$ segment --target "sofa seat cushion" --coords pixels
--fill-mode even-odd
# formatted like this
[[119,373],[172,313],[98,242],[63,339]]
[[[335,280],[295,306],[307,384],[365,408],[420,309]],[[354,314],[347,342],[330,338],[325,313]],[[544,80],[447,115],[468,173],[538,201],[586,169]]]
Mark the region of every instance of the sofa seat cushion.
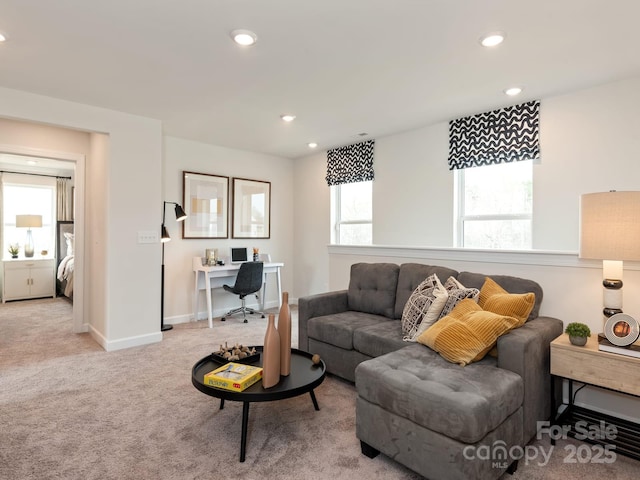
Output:
[[431,430],[465,443],[475,443],[496,428],[523,404],[523,383],[520,376],[510,371],[498,368],[494,358],[486,357],[480,361],[464,367],[448,362],[435,352],[418,344],[413,344],[394,352],[360,363],[356,369],[355,376],[358,395],[368,401]]
[[308,321],[308,337],[332,345],[348,350],[354,349],[353,340],[353,335],[354,331],[360,328],[374,325],[385,322],[391,322],[388,318],[381,316],[355,311],[348,311],[340,313],[317,317],[313,318]]
[[362,353],[371,357],[376,357],[402,348],[408,344],[402,340],[401,323],[399,320],[389,320],[360,328],[354,331],[353,342],[354,349]]

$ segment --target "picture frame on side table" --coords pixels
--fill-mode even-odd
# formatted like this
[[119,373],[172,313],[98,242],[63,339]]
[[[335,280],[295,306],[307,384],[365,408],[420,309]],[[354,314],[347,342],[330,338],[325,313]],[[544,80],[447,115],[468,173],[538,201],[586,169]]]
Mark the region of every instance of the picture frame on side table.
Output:
[[229,188],[229,177],[210,174],[183,171],[183,204],[187,217],[183,223],[182,239],[215,238],[228,238],[228,210]]
[[271,182],[239,178],[233,178],[233,193],[232,238],[245,239],[270,238],[270,215],[271,193]]

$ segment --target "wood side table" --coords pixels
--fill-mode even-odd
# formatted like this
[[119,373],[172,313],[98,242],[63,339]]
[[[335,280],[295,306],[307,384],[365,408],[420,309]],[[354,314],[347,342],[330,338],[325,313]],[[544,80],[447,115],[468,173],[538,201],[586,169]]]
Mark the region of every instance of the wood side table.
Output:
[[[640,424],[632,422],[574,405],[574,394],[573,381],[585,384],[640,397],[640,358],[606,352],[598,350],[597,334],[592,334],[585,347],[571,345],[568,335],[564,334],[552,341],[550,355],[551,375],[568,380],[569,392],[567,408],[554,420],[555,425],[569,426],[568,435],[593,443],[603,445],[615,445],[615,452],[640,460]],[[585,431],[600,432],[603,425],[615,426],[617,433],[614,438],[583,438]],[[552,377],[552,392],[555,383]]]

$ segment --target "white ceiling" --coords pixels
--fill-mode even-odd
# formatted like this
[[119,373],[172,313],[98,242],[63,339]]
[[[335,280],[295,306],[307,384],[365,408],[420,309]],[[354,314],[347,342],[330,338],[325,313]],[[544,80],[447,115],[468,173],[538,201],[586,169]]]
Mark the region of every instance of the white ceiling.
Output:
[[[213,144],[295,158],[309,154],[308,141],[317,141],[321,150],[362,140],[357,134],[365,132],[374,138],[535,98],[541,98],[640,74],[640,2],[634,0],[119,0],[99,1],[1,0],[0,29],[9,39],[0,46],[0,85],[162,120],[165,134]],[[241,49],[230,40],[229,31],[248,28],[258,35],[257,45]],[[496,49],[480,48],[478,38],[493,30],[505,31],[508,39]],[[514,84],[525,88],[519,98],[506,97],[501,91]],[[286,124],[278,117],[285,112],[297,115],[296,121]]]

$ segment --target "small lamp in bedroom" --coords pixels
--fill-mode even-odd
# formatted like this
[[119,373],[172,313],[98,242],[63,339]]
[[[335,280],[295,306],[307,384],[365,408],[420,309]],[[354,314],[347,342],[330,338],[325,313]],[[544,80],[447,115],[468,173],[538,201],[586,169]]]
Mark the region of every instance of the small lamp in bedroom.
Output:
[[164,323],[164,294],[165,260],[165,252],[164,254],[165,243],[171,240],[170,236],[166,228],[165,223],[166,205],[171,204],[175,205],[175,209],[176,221],[180,222],[186,219],[187,217],[186,213],[180,205],[174,202],[163,201],[163,213],[161,229],[162,256],[161,275],[161,331],[166,331],[172,329],[172,325]]
[[603,261],[603,286],[604,322],[613,315],[622,313],[622,290],[623,260],[636,261],[640,260],[640,191],[611,191],[607,192],[585,194],[580,197],[580,247],[579,258],[597,259]]
[[16,215],[16,228],[27,228],[27,235],[24,249],[25,257],[29,258],[34,256],[34,243],[31,228],[42,228],[42,215],[30,215]]

